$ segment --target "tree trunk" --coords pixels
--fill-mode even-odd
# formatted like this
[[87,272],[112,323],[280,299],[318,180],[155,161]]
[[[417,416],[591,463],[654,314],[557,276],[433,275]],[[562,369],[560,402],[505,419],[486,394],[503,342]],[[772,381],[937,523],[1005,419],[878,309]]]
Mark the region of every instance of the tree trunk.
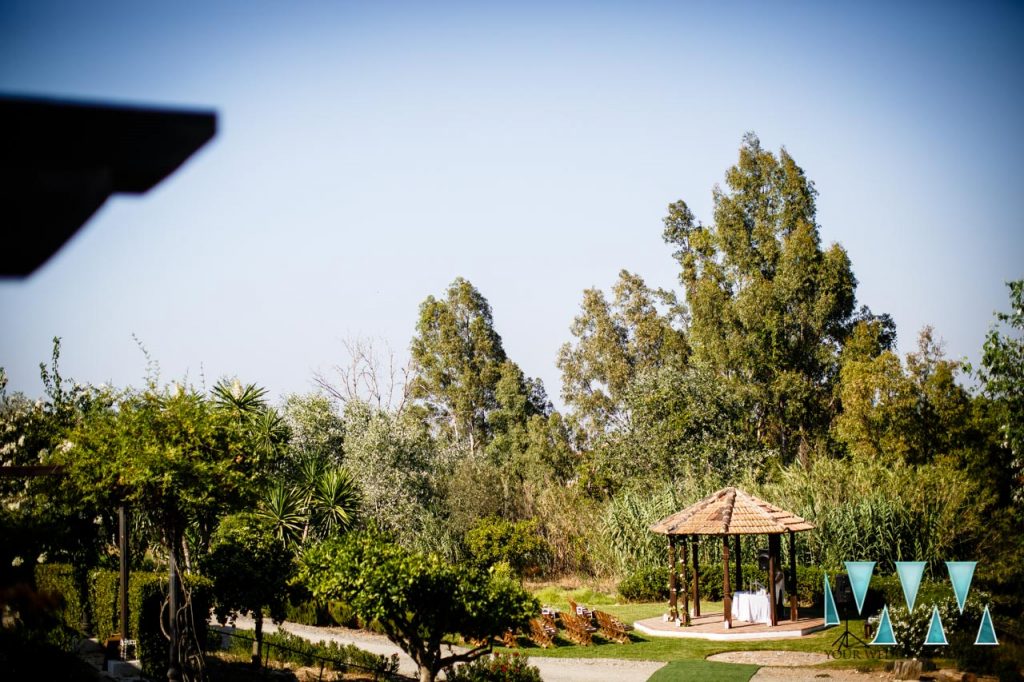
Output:
[[435,674],[429,666],[420,665],[418,670],[419,674],[419,682],[435,682]]
[[262,609],[257,608],[253,613],[254,625],[254,637],[251,656],[251,661],[254,667],[261,668],[262,656],[263,620]]
[[173,526],[168,534],[169,562],[169,593],[168,602],[170,638],[168,655],[169,663],[167,678],[169,682],[179,682],[183,679],[181,670],[179,640],[181,622],[179,616],[181,594],[180,590],[178,564],[178,554],[181,535],[176,526]]

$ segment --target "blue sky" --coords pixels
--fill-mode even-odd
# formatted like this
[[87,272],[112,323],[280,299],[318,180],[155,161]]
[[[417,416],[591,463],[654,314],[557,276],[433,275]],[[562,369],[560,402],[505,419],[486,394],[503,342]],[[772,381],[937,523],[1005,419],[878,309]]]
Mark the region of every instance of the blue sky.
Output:
[[274,395],[311,389],[313,372],[344,361],[343,338],[381,337],[405,355],[421,301],[463,275],[488,297],[508,354],[557,397],[560,381],[554,360],[587,287],[609,288],[621,268],[637,272],[654,286],[676,287],[677,267],[660,235],[667,204],[683,198],[703,221],[711,219],[711,188],[735,161],[743,133],[754,130],[770,150],[785,146],[818,187],[822,241],[842,243],[852,258],[860,302],[896,318],[902,351],[912,350],[920,327],[933,324],[950,356],[976,359],[994,310],[1007,308],[1006,280],[1024,277],[1023,158],[1024,10],[1015,5],[918,3],[327,3],[65,3],[0,1],[0,92],[215,109],[220,119],[218,136],[168,180],[143,197],[119,196],[108,202],[64,250],[27,281],[0,281],[0,359],[15,389],[39,395],[38,363],[49,356],[49,338],[62,335],[64,372],[81,381],[140,384],[146,363],[131,336],[136,334],[161,366],[163,379],[236,376],[266,385]]

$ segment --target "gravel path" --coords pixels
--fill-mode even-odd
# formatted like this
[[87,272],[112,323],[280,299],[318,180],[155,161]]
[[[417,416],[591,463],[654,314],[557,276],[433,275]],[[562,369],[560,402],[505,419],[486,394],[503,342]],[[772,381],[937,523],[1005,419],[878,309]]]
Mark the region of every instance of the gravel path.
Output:
[[[665,662],[647,661],[631,661],[616,659],[571,659],[532,657],[528,662],[538,668],[545,682],[645,682],[656,671],[664,666]],[[308,626],[287,622],[279,627],[265,620],[264,627],[265,632],[273,632],[279,629],[312,641],[333,641],[342,644],[354,644],[367,651],[384,656],[399,655],[399,670],[402,674],[415,675],[417,668],[411,658],[384,636],[361,630]],[[252,629],[255,625],[249,617],[238,617],[236,627],[243,629]]]
[[752,682],[868,682],[872,680],[891,679],[891,675],[880,671],[861,673],[851,669],[836,669],[811,667],[829,660],[828,656],[821,653],[786,651],[733,651],[709,656],[708,660],[733,663],[753,664],[763,666],[751,679]]
[[[712,655],[708,660],[725,662],[755,664],[763,667],[751,678],[751,682],[868,682],[891,679],[891,675],[884,672],[859,673],[855,670],[813,667],[828,660],[826,654],[786,651],[736,651]],[[653,661],[632,661],[606,658],[578,659],[531,657],[529,662],[538,668],[545,682],[644,682],[666,663]],[[399,670],[402,674],[414,676],[417,668],[412,660],[385,636],[363,630],[309,626],[286,622],[280,628],[267,620],[264,625],[265,632],[273,632],[279,629],[312,641],[333,641],[342,644],[353,644],[367,651],[384,656],[399,655]],[[255,626],[250,618],[238,617],[236,627],[250,630]]]

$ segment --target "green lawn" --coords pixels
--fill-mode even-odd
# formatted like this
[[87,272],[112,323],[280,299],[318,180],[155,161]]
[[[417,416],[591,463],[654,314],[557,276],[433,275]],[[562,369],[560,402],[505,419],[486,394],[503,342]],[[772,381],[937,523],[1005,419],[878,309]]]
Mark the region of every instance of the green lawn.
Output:
[[[840,633],[840,628],[833,628],[799,639],[763,640],[727,642],[693,639],[682,639],[662,637],[649,637],[633,631],[630,644],[615,644],[596,636],[592,646],[578,646],[559,637],[555,648],[540,649],[524,638],[520,638],[521,652],[533,656],[576,658],[614,658],[676,662],[687,661],[702,661],[710,655],[727,651],[760,650],[788,650],[826,653]],[[628,624],[640,619],[656,617],[666,612],[667,606],[664,602],[631,604],[602,603],[595,599],[578,599],[579,603],[598,608],[618,617]],[[566,596],[576,596],[571,593],[555,594],[549,592],[541,596],[542,603],[563,610],[568,610]],[[722,612],[722,602],[702,602],[702,613]],[[863,637],[863,621],[850,621],[851,632]],[[861,663],[847,660],[828,664],[848,667]]]
[[747,682],[758,670],[760,666],[752,665],[687,660],[671,662],[651,676],[647,682],[670,682],[700,680],[711,682]]

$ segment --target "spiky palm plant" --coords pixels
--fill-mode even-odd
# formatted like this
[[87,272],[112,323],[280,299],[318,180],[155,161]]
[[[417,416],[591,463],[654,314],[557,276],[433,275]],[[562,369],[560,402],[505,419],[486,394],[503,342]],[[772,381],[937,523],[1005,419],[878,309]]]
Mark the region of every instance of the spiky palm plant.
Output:
[[300,543],[307,527],[308,509],[304,497],[299,490],[282,482],[268,489],[259,504],[257,514],[270,522],[274,529],[275,536],[289,546],[294,546]]
[[317,532],[321,537],[327,537],[346,531],[354,525],[361,501],[358,486],[350,473],[345,468],[333,468],[323,472],[317,480],[312,497],[312,514]]

